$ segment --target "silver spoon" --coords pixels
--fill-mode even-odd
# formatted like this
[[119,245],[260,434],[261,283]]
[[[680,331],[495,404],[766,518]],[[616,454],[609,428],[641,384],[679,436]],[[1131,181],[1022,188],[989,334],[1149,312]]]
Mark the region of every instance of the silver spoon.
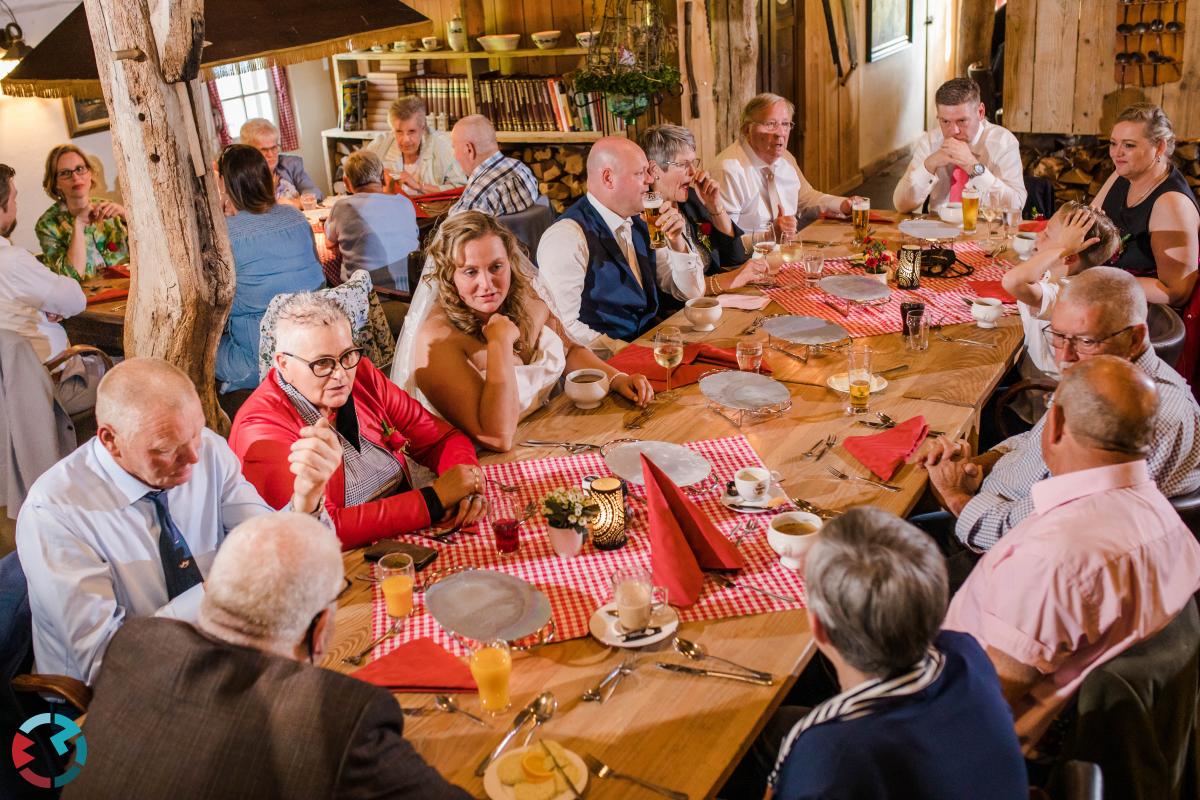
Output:
[[367,655],[376,647],[384,641],[399,632],[397,625],[393,624],[384,634],[370,644],[357,654],[345,657],[341,660],[347,665],[360,666]]
[[692,660],[701,661],[707,658],[716,660],[751,674],[767,679],[774,679],[771,674],[763,671],[752,669],[727,659],[709,654],[703,646],[695,642],[677,637],[673,641],[673,645],[678,652]]
[[524,745],[528,746],[539,727],[553,716],[558,706],[557,700],[553,693],[546,691],[537,696],[532,705],[535,723],[524,740]]
[[453,698],[447,695],[439,695],[435,696],[435,703],[438,708],[448,713],[458,713],[467,717],[480,726],[487,727],[487,723],[482,719],[475,715],[461,708]]

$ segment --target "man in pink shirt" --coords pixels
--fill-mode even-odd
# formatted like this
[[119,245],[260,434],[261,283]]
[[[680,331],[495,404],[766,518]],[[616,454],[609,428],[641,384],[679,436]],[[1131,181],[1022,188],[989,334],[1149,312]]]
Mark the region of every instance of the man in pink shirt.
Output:
[[943,628],[971,633],[984,648],[996,668],[1004,695],[1012,708],[1021,745],[1028,754],[1091,670],[1165,627],[1200,587],[1200,546],[1149,475],[1144,457],[1150,448],[1158,402],[1154,382],[1134,364],[1114,356],[1098,355],[1069,367],[1055,393],[1041,437],[1042,453],[1052,476],[1033,485],[1034,511],[986,553],[951,603]]

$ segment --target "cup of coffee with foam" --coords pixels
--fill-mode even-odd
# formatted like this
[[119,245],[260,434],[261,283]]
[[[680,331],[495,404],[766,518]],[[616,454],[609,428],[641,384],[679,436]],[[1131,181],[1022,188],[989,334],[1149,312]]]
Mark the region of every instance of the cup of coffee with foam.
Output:
[[579,409],[593,409],[598,407],[609,390],[609,378],[604,371],[597,369],[580,369],[567,374],[565,380],[565,393]]
[[798,571],[803,569],[804,561],[808,551],[816,540],[816,536],[822,524],[822,520],[815,515],[807,512],[785,512],[774,517],[770,522],[767,534],[768,543],[779,556],[783,566]]
[[629,567],[620,569],[613,574],[611,579],[614,602],[616,606],[619,627],[623,633],[641,631],[651,626],[655,612],[665,607],[668,601],[667,588],[653,585],[650,572],[643,567]]

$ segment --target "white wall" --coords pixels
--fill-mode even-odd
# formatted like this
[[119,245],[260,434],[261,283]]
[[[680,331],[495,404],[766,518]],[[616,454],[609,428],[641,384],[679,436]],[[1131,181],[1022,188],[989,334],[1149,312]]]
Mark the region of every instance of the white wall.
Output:
[[328,59],[318,59],[289,66],[288,72],[297,118],[301,146],[298,154],[302,156],[308,173],[319,187],[328,195],[330,190],[325,177],[322,130],[337,127],[338,114],[328,66]]
[[860,166],[866,166],[915,140],[925,128],[925,112],[926,28],[924,24],[926,2],[916,0],[913,4],[913,42],[907,49],[874,62],[866,61],[865,7],[860,10],[863,32],[860,37],[863,42],[859,68],[862,72],[859,130]]

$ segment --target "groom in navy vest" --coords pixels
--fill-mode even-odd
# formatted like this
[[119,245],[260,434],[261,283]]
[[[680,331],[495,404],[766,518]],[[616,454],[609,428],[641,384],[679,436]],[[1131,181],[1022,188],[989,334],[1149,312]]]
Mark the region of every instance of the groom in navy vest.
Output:
[[594,143],[587,161],[588,193],[560,216],[541,238],[537,255],[539,269],[554,296],[556,310],[570,336],[586,345],[601,335],[623,340],[634,340],[651,328],[660,314],[678,307],[678,302],[704,295],[703,263],[684,237],[684,219],[676,208],[666,205],[657,223],[666,236],[668,247],[651,250],[647,225],[641,217],[643,196],[655,179],[654,169],[637,143],[623,137],[606,137]]

